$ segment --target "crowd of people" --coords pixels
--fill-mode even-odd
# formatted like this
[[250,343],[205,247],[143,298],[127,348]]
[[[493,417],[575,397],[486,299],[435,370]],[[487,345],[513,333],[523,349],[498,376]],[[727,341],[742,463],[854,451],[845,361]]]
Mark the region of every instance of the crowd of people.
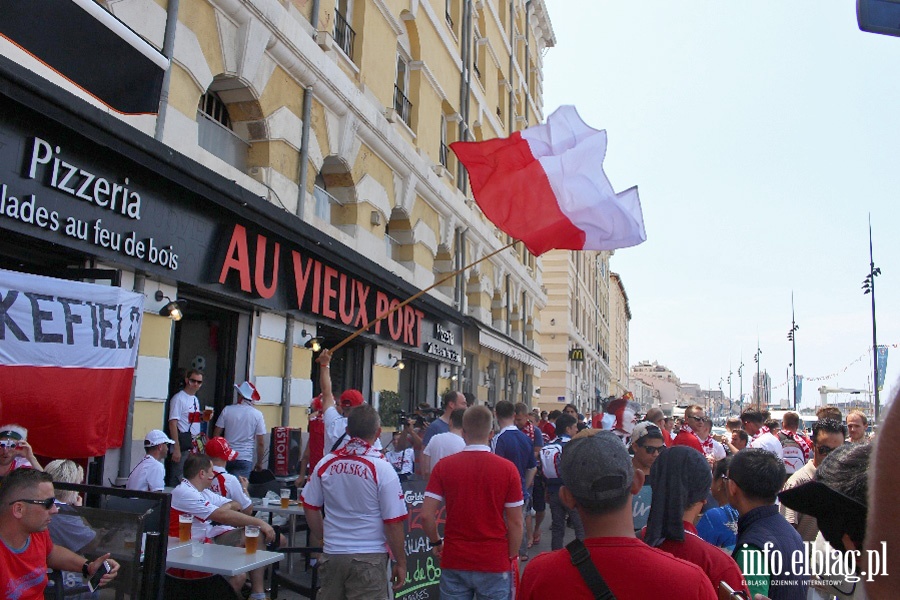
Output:
[[[329,367],[332,354],[326,349],[318,357],[321,394],[313,400],[309,434],[297,483],[314,545],[324,546],[318,562],[322,600],[344,598],[389,599],[407,580],[403,522],[409,517],[402,484],[414,476],[425,481],[421,525],[440,570],[441,598],[592,598],[607,591],[620,600],[658,597],[702,599],[733,597],[803,600],[856,599],[883,597],[891,561],[884,546],[866,534],[870,503],[868,474],[876,463],[864,413],[822,407],[810,431],[804,431],[799,415],[789,411],[776,423],[763,411],[749,409],[725,422],[725,434],[715,434],[703,407],[692,405],[676,420],[655,407],[641,417],[627,401],[584,418],[573,404],[547,414],[502,400],[489,408],[454,390],[442,395],[440,412],[428,423],[426,407],[402,422],[383,449],[380,416],[358,390],[333,391]],[[246,475],[260,467],[264,422],[253,404],[260,395],[248,381],[236,386],[239,407],[220,416],[210,439],[193,431],[202,418],[196,399],[203,373],[186,373],[184,397],[173,403],[169,431],[151,430],[144,440],[145,455],[128,476],[128,489],[160,492],[164,487],[166,457],[180,473],[171,495],[170,534],[176,534],[180,515],[190,515],[192,537],[207,543],[243,546],[245,526],[257,527],[272,549],[283,543],[276,530],[253,514]],[[34,456],[23,427],[0,426],[0,586],[9,598],[41,598],[48,567],[62,572],[64,585],[79,584],[105,561],[111,568],[101,583],[114,580],[120,566],[106,554],[93,559],[97,535],[71,510],[82,502],[78,493],[54,489],[53,482],[82,483],[84,471],[72,461],[56,460],[43,467]],[[251,600],[267,598],[262,568],[230,580],[236,592],[246,587]],[[533,556],[548,505],[550,510],[551,551]],[[895,512],[882,507],[876,518],[891,523]],[[894,491],[900,484],[876,476],[875,481]],[[881,551],[881,562],[872,570],[871,556]],[[575,539],[563,545],[569,528]]]

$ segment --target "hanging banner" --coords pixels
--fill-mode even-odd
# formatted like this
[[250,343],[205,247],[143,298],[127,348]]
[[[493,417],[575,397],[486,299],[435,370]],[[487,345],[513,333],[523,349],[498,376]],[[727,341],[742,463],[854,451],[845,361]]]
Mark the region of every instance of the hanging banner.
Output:
[[883,390],[888,357],[888,346],[884,345],[878,345],[877,348],[877,358],[876,356],[878,373],[877,387],[879,391]]
[[19,424],[29,430],[28,440],[37,455],[82,458],[104,455],[108,448],[118,448],[122,443],[138,348],[144,296],[118,288],[0,270],[0,392],[2,396],[3,422]]

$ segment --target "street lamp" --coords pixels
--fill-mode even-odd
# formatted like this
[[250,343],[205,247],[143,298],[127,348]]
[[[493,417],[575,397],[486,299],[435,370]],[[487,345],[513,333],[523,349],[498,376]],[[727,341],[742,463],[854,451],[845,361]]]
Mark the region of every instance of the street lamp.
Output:
[[862,287],[864,294],[871,294],[872,333],[873,345],[873,354],[874,376],[873,384],[874,396],[874,418],[876,425],[879,420],[880,404],[878,384],[878,352],[876,328],[875,295],[875,278],[881,274],[881,269],[875,266],[873,256],[873,251],[871,221],[871,215],[869,215],[869,238],[870,260],[870,270],[863,282]]
[[754,356],[754,359],[757,365],[756,390],[757,411],[761,411],[761,393],[760,370],[760,356],[762,353],[758,343],[757,351]]
[[792,291],[792,326],[787,335],[788,339],[792,345],[792,361],[791,365],[793,369],[793,383],[794,411],[798,411],[799,401],[797,397],[797,387],[796,364],[796,341],[795,336],[796,332],[799,328],[795,321],[793,295]]
[[740,412],[743,413],[743,378],[742,371],[744,364],[741,360],[741,363],[738,369],[738,373],[740,382],[739,395],[739,404]]

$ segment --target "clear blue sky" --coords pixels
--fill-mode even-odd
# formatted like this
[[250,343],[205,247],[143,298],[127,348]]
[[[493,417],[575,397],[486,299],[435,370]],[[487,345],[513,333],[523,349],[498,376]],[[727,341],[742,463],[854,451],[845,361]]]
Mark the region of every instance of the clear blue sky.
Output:
[[[610,267],[622,276],[633,315],[630,328],[630,363],[653,359],[671,368],[684,381],[714,388],[733,369],[733,396],[738,394],[737,368],[743,355],[745,393],[749,392],[758,336],[763,366],[773,378],[773,399],[786,397],[786,371],[791,360],[791,293],[793,289],[797,324],[797,373],[805,376],[802,405],[818,403],[817,387],[870,388],[871,307],[860,286],[869,269],[867,215],[872,214],[875,262],[884,272],[876,281],[878,344],[900,344],[900,320],[895,309],[900,295],[900,210],[896,205],[900,192],[900,39],[859,31],[853,0],[784,0],[663,2],[643,0],[546,0],[558,44],[545,54],[544,97],[546,115],[561,104],[574,104],[587,124],[607,130],[609,142],[604,168],[617,191],[639,185],[648,239],[638,247],[616,251]],[[900,348],[891,348],[882,403],[900,378]]]

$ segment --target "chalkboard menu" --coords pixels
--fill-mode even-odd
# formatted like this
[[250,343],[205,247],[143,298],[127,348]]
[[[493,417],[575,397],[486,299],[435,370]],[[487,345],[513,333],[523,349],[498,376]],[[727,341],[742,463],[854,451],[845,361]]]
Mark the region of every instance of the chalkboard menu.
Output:
[[[439,598],[439,583],[441,571],[439,561],[431,552],[431,546],[422,526],[422,507],[426,485],[424,481],[416,478],[401,483],[409,515],[404,525],[405,541],[405,548],[407,559],[407,578],[403,588],[395,592],[394,599],[399,600],[429,600]],[[446,516],[443,504],[437,517],[438,531],[442,535]]]

